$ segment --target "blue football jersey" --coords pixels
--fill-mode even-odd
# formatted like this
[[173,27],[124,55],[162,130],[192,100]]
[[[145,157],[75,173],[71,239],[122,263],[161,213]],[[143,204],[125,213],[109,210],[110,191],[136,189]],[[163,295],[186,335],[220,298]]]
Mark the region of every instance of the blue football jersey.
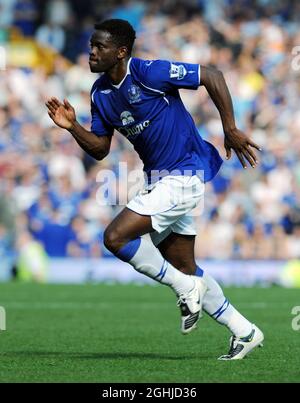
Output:
[[159,60],[147,61],[132,57],[127,64],[127,74],[119,85],[113,85],[107,75],[103,74],[94,84],[91,91],[91,110],[92,118],[91,131],[98,136],[112,135],[115,129],[128,139],[133,145],[144,164],[144,170],[149,180],[159,172],[168,172],[172,174],[198,174],[201,170],[205,182],[211,180],[217,173],[222,163],[222,159],[213,145],[203,140],[199,133],[191,116],[184,106],[179,93],[179,88],[196,89],[200,86],[200,65]]

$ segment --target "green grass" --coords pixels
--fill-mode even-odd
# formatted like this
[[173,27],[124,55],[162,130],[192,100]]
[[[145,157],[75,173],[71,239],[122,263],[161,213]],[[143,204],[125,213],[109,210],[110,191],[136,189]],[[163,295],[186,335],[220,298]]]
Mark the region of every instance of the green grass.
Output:
[[179,331],[179,313],[175,305],[175,298],[166,287],[123,285],[42,285],[9,283],[0,285],[0,305],[5,307],[7,318],[7,330],[0,333],[0,382],[197,382],[300,382],[300,331],[293,331],[291,325],[292,318],[291,311],[293,306],[300,305],[300,291],[277,288],[226,289],[226,296],[252,321],[262,328],[265,334],[265,346],[249,355],[245,360],[232,362],[217,362],[218,356],[227,352],[229,332],[206,316],[200,321],[198,330],[187,336],[182,336]]

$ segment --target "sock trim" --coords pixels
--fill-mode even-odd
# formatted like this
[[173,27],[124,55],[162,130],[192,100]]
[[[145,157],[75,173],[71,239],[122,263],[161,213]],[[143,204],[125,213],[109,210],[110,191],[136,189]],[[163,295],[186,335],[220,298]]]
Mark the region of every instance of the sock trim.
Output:
[[129,262],[134,256],[139,248],[141,243],[141,237],[139,237],[135,239],[130,241],[119,250],[115,255],[121,260],[125,262]]
[[165,259],[163,262],[163,264],[158,275],[154,277],[159,281],[161,281],[164,277],[166,273],[168,267],[168,263]]
[[195,276],[196,275],[198,277],[203,277],[204,271],[198,266],[196,266]]
[[220,308],[214,313],[211,315],[214,319],[218,319],[225,311],[228,307],[229,306],[229,302],[227,298],[226,298],[224,302]]

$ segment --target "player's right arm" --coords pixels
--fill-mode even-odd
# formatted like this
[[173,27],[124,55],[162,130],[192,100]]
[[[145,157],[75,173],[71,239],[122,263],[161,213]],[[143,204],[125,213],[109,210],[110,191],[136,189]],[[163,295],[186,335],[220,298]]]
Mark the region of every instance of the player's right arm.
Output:
[[102,160],[108,155],[110,148],[112,135],[111,134],[98,136],[94,133],[87,130],[78,123],[76,119],[76,114],[74,109],[68,101],[66,100],[62,103],[57,99],[53,97],[46,102],[46,105],[48,109],[48,114],[55,124],[60,127],[69,131],[80,147],[91,156],[97,160]]

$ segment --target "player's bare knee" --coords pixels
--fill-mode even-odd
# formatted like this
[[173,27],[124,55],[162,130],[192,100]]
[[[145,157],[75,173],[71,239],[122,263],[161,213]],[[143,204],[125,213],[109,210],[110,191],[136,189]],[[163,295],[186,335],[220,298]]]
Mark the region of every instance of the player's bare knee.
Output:
[[121,247],[122,245],[121,237],[119,231],[115,230],[117,229],[112,229],[108,227],[105,231],[104,234],[104,244],[107,249],[114,254],[116,254]]

